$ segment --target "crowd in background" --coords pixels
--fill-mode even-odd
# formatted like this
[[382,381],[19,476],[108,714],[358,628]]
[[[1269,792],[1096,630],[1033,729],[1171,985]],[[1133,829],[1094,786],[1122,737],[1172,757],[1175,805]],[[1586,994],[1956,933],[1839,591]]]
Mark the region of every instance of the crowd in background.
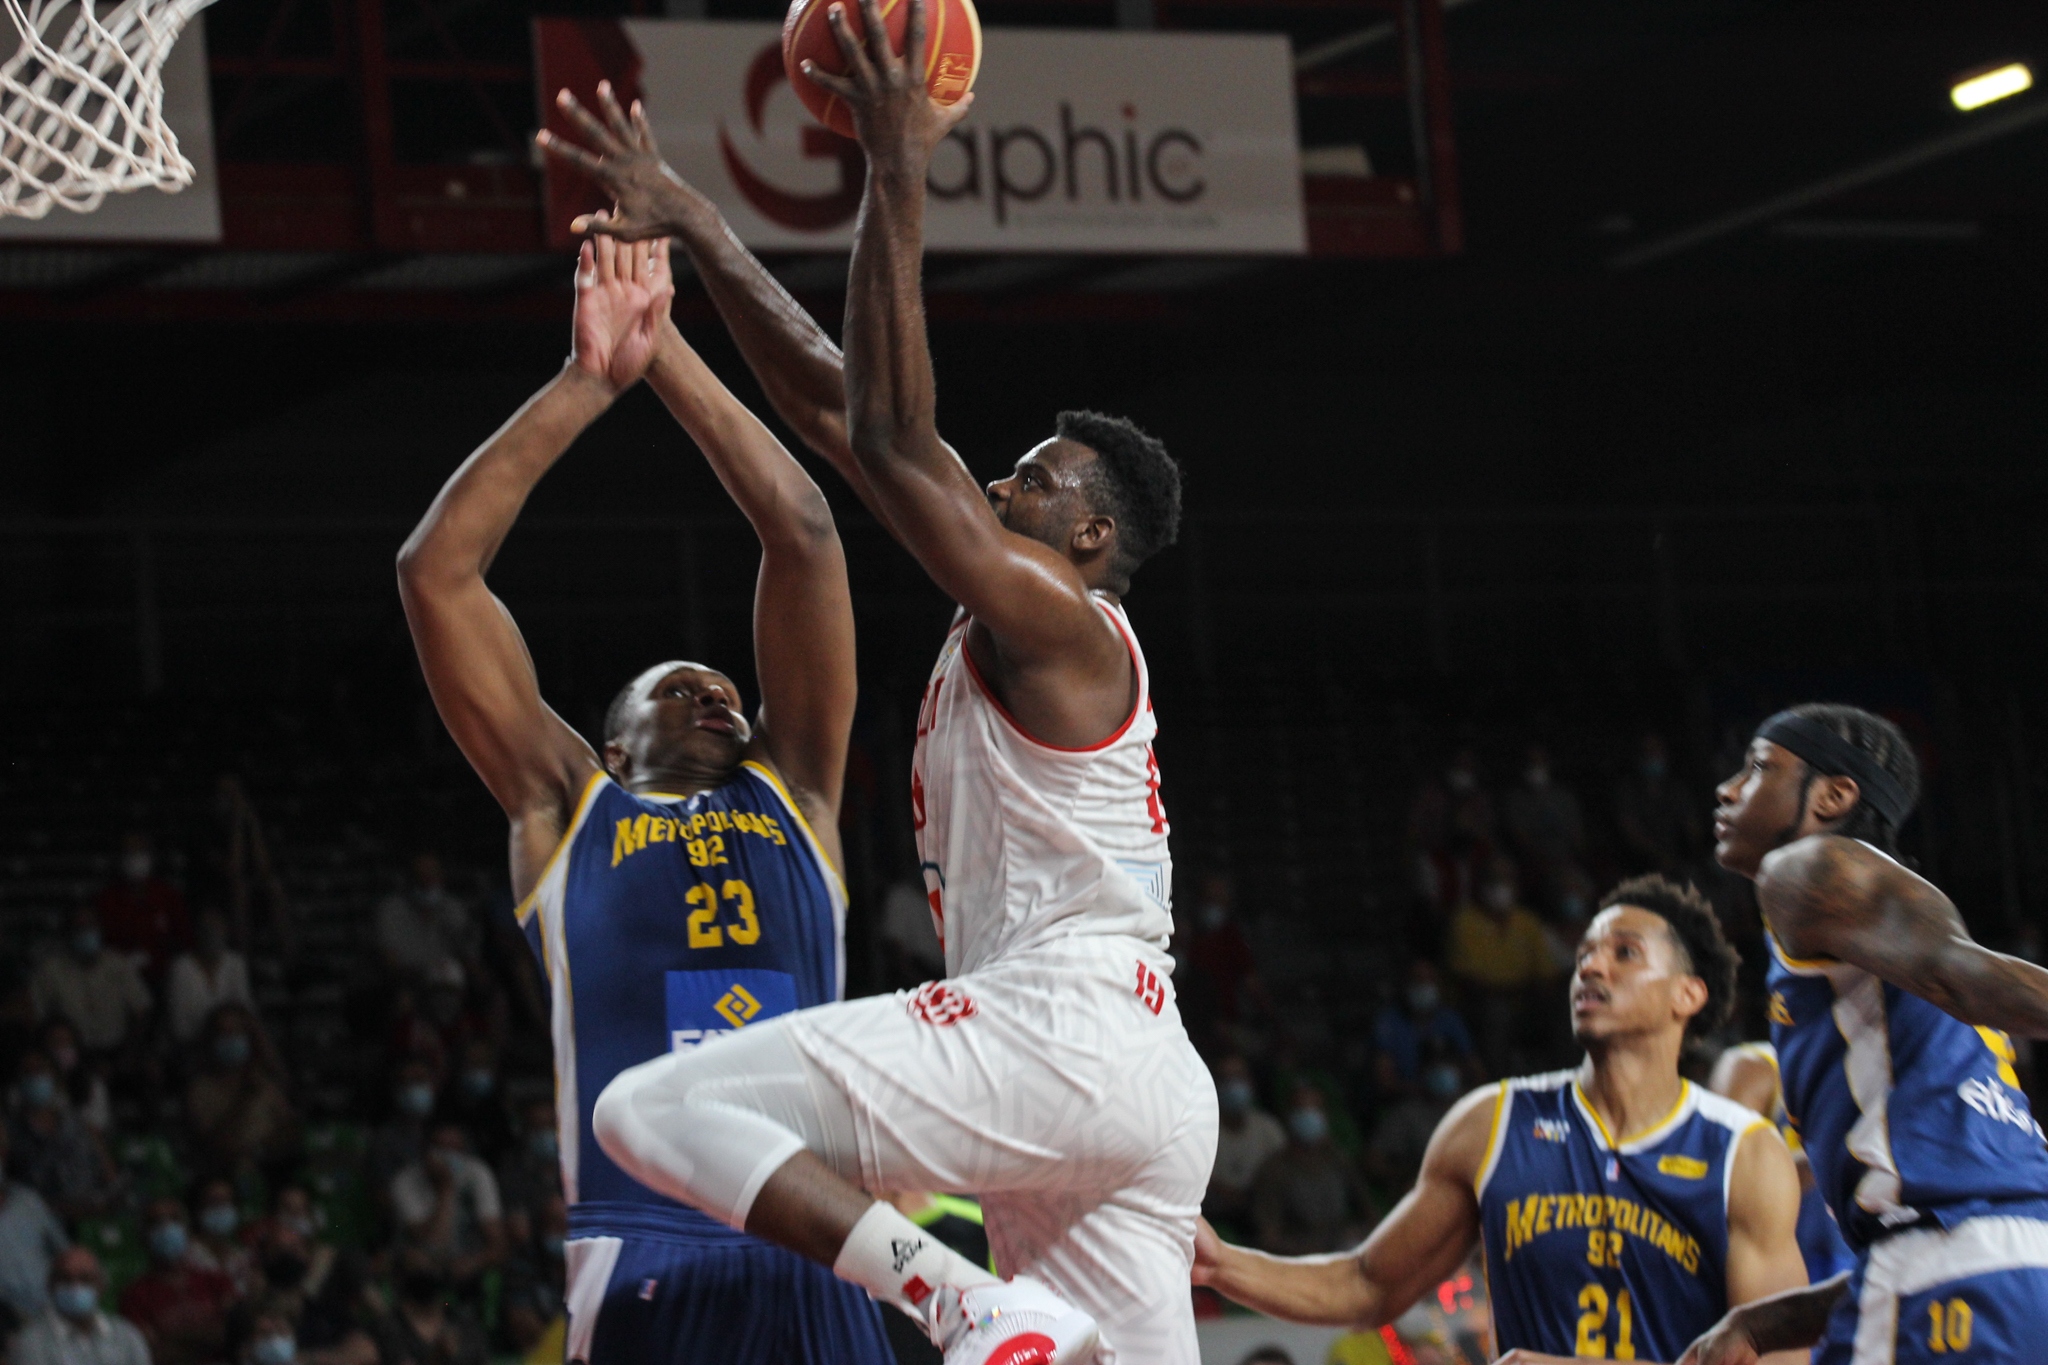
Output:
[[[31,945],[11,936],[0,988],[0,1070],[6,1081],[0,1144],[0,1324],[14,1365],[480,1365],[493,1358],[560,1359],[565,1215],[559,1180],[545,991],[501,887],[424,847],[378,863],[384,884],[350,909],[356,966],[344,982],[346,1034],[311,1049],[282,1036],[281,1013],[317,974],[264,824],[240,782],[221,778],[197,832],[108,832],[103,882]],[[1221,869],[1184,858],[1176,894],[1175,992],[1218,1085],[1222,1133],[1205,1212],[1227,1236],[1286,1254],[1353,1246],[1412,1182],[1432,1130],[1458,1096],[1487,1080],[1573,1061],[1562,983],[1602,888],[1632,873],[1658,869],[1720,888],[1707,866],[1707,775],[1675,772],[1665,740],[1645,733],[1620,773],[1534,743],[1518,751],[1451,746],[1414,785],[1402,835],[1411,876],[1383,920],[1357,928],[1379,966],[1356,980],[1287,978],[1263,959],[1291,930]],[[944,972],[922,886],[912,874],[864,899],[871,986],[904,987]],[[346,1052],[340,1087],[322,1064]],[[1730,931],[1754,938],[1731,902]]]

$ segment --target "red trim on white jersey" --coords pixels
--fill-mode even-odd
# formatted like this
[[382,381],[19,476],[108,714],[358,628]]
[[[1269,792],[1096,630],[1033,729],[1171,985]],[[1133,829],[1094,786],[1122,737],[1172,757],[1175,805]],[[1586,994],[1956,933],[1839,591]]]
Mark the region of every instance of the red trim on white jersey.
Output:
[[1142,686],[1140,663],[1135,642],[1108,604],[1097,599],[1095,604],[1103,610],[1124,641],[1131,658],[1134,685],[1140,694],[1133,701],[1130,715],[1116,730],[1099,742],[1085,746],[1073,747],[1055,745],[1033,736],[1012,714],[982,676],[968,644],[963,642],[960,652],[970,675],[980,690],[1001,716],[1022,738],[1039,747],[1053,752],[1075,754],[1096,752],[1107,748],[1122,738],[1136,720],[1142,708],[1150,706],[1148,690]]

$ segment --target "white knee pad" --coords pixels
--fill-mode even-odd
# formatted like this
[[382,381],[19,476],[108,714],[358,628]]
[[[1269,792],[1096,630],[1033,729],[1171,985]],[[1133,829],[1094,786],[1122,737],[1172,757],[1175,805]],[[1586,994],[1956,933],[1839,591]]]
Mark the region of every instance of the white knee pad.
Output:
[[755,1197],[768,1178],[798,1151],[817,1144],[823,1129],[799,1055],[769,1028],[758,1039],[748,1029],[687,1052],[661,1057],[623,1071],[602,1091],[593,1109],[593,1129],[603,1152],[640,1183],[742,1230]]

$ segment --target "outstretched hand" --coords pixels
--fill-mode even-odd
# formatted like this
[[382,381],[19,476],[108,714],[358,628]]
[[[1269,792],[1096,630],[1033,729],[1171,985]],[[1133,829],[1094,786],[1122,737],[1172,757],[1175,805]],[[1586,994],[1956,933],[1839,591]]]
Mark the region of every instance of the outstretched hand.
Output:
[[1739,1323],[1735,1314],[1731,1313],[1693,1342],[1681,1356],[1677,1365],[1756,1365],[1760,1357],[1748,1333]]
[[1220,1270],[1224,1248],[1222,1240],[1205,1218],[1198,1216],[1195,1235],[1194,1259],[1191,1271],[1191,1283],[1198,1286],[1212,1284]]
[[652,360],[670,310],[674,289],[670,271],[668,238],[624,244],[601,232],[611,216],[601,212],[594,216],[593,229],[600,234],[585,240],[578,255],[571,364],[619,393],[641,379]]
[[805,76],[845,101],[852,115],[858,139],[870,158],[912,166],[920,176],[938,142],[965,117],[974,98],[971,91],[949,106],[932,99],[926,82],[927,60],[928,0],[907,0],[909,7],[903,55],[894,53],[876,0],[859,0],[863,33],[855,34],[843,0],[830,0],[827,17],[849,69],[845,75],[828,75],[807,58],[802,67]]
[[709,204],[663,161],[641,102],[635,99],[629,112],[621,107],[608,80],[596,86],[602,121],[585,109],[565,87],[558,92],[555,103],[583,134],[593,151],[562,139],[543,128],[535,138],[544,153],[589,175],[616,203],[610,214],[584,214],[572,221],[571,230],[577,234],[593,233],[632,242],[679,234],[685,214]]

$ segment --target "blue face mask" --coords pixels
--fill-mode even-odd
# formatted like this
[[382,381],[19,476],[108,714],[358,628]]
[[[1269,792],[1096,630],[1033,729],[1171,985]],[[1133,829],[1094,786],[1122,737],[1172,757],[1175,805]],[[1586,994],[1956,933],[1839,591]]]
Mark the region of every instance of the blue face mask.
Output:
[[548,1257],[560,1259],[564,1254],[565,1240],[562,1236],[554,1234],[546,1234],[541,1239],[541,1245],[544,1252]]
[[425,1083],[413,1083],[400,1088],[397,1094],[398,1107],[405,1113],[417,1117],[425,1117],[433,1109],[434,1095],[432,1087]]
[[20,1093],[23,1103],[31,1108],[44,1108],[52,1104],[57,1096],[54,1078],[44,1073],[34,1073],[23,1077],[20,1083]]
[[1462,1078],[1457,1066],[1449,1064],[1438,1064],[1430,1067],[1425,1071],[1423,1079],[1425,1089],[1434,1098],[1441,1100],[1454,1099],[1461,1087]]
[[63,1316],[75,1320],[84,1320],[97,1311],[99,1294],[91,1284],[76,1282],[65,1282],[53,1286],[50,1292],[50,1299],[57,1312]]
[[495,1081],[494,1074],[488,1069],[475,1068],[464,1071],[461,1076],[460,1083],[465,1093],[472,1098],[480,1099],[489,1095],[493,1090]]
[[296,1352],[295,1338],[285,1335],[268,1335],[258,1339],[251,1348],[251,1358],[258,1365],[287,1365],[294,1360]]
[[537,1159],[548,1161],[558,1160],[559,1154],[559,1142],[555,1132],[542,1130],[530,1133],[528,1137],[529,1150]]
[[189,1235],[186,1228],[180,1223],[168,1222],[157,1226],[149,1233],[149,1245],[152,1253],[162,1260],[169,1262],[180,1260],[187,1252],[189,1245]]
[[199,1221],[201,1228],[210,1235],[221,1237],[232,1235],[239,1223],[239,1214],[233,1205],[209,1205],[200,1212]]
[[1302,1108],[1294,1111],[1289,1115],[1288,1125],[1295,1138],[1305,1145],[1315,1145],[1328,1135],[1328,1118],[1322,1110],[1314,1108]]
[[1244,1113],[1252,1107],[1254,1099],[1253,1086],[1247,1081],[1238,1078],[1224,1081],[1218,1088],[1218,1105],[1223,1111],[1233,1113]]
[[76,931],[71,940],[73,950],[77,956],[86,959],[94,958],[102,951],[103,941],[101,931],[96,928]]
[[224,1067],[232,1068],[241,1066],[249,1060],[251,1053],[251,1042],[246,1034],[226,1034],[215,1038],[213,1045],[213,1053],[217,1061]]

